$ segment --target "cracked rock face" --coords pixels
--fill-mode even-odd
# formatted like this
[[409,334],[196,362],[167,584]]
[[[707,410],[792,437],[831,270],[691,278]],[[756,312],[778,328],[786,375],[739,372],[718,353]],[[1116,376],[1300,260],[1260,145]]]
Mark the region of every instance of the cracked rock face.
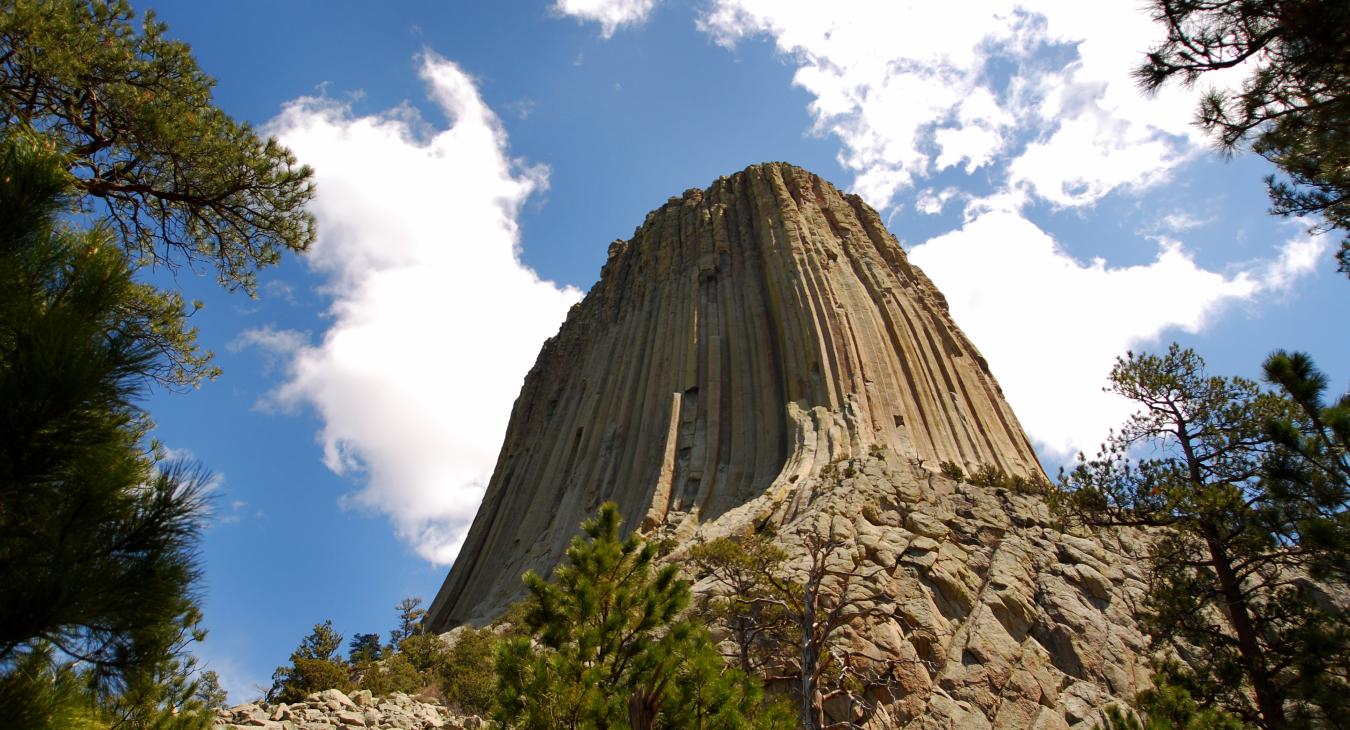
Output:
[[1148,680],[1147,647],[1128,610],[1144,587],[1134,565],[1144,542],[1132,532],[1087,539],[1059,534],[1040,496],[952,481],[937,475],[943,461],[973,473],[987,466],[1012,477],[1045,479],[1032,447],[981,355],[951,320],[945,300],[865,203],[798,167],[769,162],[676,197],[649,215],[630,240],[614,242],[599,281],[543,348],[515,404],[499,460],[462,551],[429,611],[432,630],[486,622],[524,594],[519,576],[529,568],[547,576],[584,520],[605,500],[618,502],[626,524],[686,545],[695,538],[742,534],[772,523],[789,554],[801,554],[801,533],[842,535],[866,558],[873,586],[890,598],[885,614],[849,627],[844,638],[870,655],[893,658],[903,668],[871,722],[876,727],[971,728],[1060,728],[1094,722],[1105,703],[1131,697]]
[[[841,538],[861,560],[858,572],[868,577],[864,592],[885,595],[883,610],[843,631],[840,640],[861,655],[895,660],[896,682],[867,698],[882,705],[867,727],[946,728],[1053,728],[1092,727],[1107,704],[1127,705],[1136,692],[1149,686],[1148,638],[1139,631],[1132,610],[1147,588],[1139,567],[1148,543],[1137,531],[1119,530],[1087,538],[1061,533],[1041,496],[953,481],[912,460],[876,453],[837,461],[832,473],[804,478],[785,496],[765,495],[699,528],[704,537],[741,533],[768,523],[776,524],[779,544],[791,555],[801,555],[803,534]],[[696,583],[695,592],[715,592],[715,584]]]
[[705,190],[690,190],[649,214],[630,240],[614,242],[599,281],[543,348],[515,404],[497,466],[457,561],[430,610],[437,629],[491,618],[521,594],[519,576],[529,567],[547,575],[580,525],[606,499],[619,503],[626,524],[684,534],[765,493],[779,492],[837,458],[878,448],[933,464],[950,461],[971,472],[985,464],[1022,477],[1043,475],[1031,445],[978,352],[951,320],[941,293],[912,265],[872,208],[803,169],[770,162],[719,180]]

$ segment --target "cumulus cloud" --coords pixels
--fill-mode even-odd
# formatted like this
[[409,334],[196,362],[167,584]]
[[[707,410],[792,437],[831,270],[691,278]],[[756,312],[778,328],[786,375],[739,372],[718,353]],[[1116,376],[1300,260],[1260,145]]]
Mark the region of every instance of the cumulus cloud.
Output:
[[1080,450],[1092,454],[1110,430],[1133,411],[1130,402],[1100,390],[1117,355],[1158,345],[1169,327],[1195,333],[1227,305],[1285,287],[1322,261],[1328,245],[1327,237],[1296,236],[1285,243],[1276,259],[1252,262],[1226,275],[1199,268],[1181,242],[1160,236],[1156,259],[1145,265],[1114,267],[1099,259],[1084,264],[1070,255],[1048,234],[1014,210],[996,210],[975,217],[959,229],[929,240],[911,250],[910,256],[947,296],[953,316],[982,351],[1027,431],[1051,457],[1068,458]]
[[[1080,216],[1111,194],[1136,193],[1165,184],[1208,145],[1192,123],[1196,90],[1173,86],[1151,97],[1140,93],[1130,73],[1162,33],[1146,12],[1134,3],[1085,3],[1072,0],[996,0],[964,6],[843,0],[830,3],[784,3],[773,0],[714,0],[698,20],[702,30],[728,49],[750,36],[767,36],[796,69],[793,83],[810,94],[815,131],[840,141],[839,163],[855,174],[851,188],[878,209],[894,211],[910,200],[918,213],[940,214],[952,199],[964,202],[963,226],[913,248],[912,259],[927,270],[948,298],[955,318],[984,352],[1029,433],[1048,456],[1063,457],[1094,446],[1128,411],[1127,404],[1100,391],[1114,358],[1131,348],[1157,342],[1169,328],[1196,332],[1233,302],[1285,289],[1312,269],[1325,244],[1305,235],[1288,240],[1270,259],[1230,265],[1222,272],[1204,270],[1175,236],[1205,221],[1173,211],[1149,231],[1159,246],[1154,262],[1124,267],[1101,260],[1080,262],[1025,216],[1028,204],[1052,217],[1065,209]],[[1232,85],[1247,72],[1241,66],[1206,78],[1207,84]]]
[[1141,95],[1129,73],[1159,33],[1147,14],[1131,3],[1084,3],[1067,0],[998,0],[956,10],[944,4],[877,3],[860,0],[829,3],[783,3],[772,0],[716,0],[700,19],[700,27],[722,45],[731,46],[747,36],[767,34],[798,67],[793,81],[814,96],[811,106],[818,132],[835,135],[842,144],[840,162],[857,174],[853,189],[878,208],[890,207],[898,194],[925,177],[954,166],[968,173],[995,166],[1007,187],[1021,188],[1060,207],[1090,205],[1117,188],[1142,188],[1165,180],[1171,170],[1201,149],[1190,122],[1194,106],[1193,91],[1169,87],[1152,98]]
[[604,38],[610,38],[620,26],[638,25],[644,22],[656,6],[658,0],[557,0],[553,7],[554,12],[575,18],[584,22],[595,22],[601,24],[601,33]]
[[1278,257],[1272,261],[1258,262],[1255,266],[1264,287],[1273,290],[1285,290],[1290,288],[1296,280],[1311,273],[1326,260],[1326,256],[1332,244],[1330,237],[1324,233],[1320,234],[1311,234],[1306,232],[1311,227],[1311,220],[1299,219],[1293,222],[1304,228],[1305,232],[1291,237],[1282,244]]
[[332,325],[316,341],[298,332],[266,328],[245,332],[236,342],[261,347],[283,358],[286,376],[267,400],[283,408],[312,407],[323,422],[319,437],[325,464],[335,472],[357,478],[362,485],[347,501],[388,514],[401,537],[428,561],[453,562],[495,461],[513,400],[544,339],[551,335],[581,292],[544,281],[519,261],[517,216],[524,201],[547,184],[546,168],[524,165],[508,156],[506,133],[468,75],[453,62],[426,51],[419,70],[431,97],[450,120],[442,129],[405,106],[372,116],[357,116],[348,105],[326,98],[301,98],[289,103],[267,129],[315,169],[318,193],[312,205],[321,234],[305,261],[325,278]]
[[929,215],[939,214],[950,200],[960,195],[960,191],[953,187],[949,187],[939,191],[935,191],[931,188],[927,188],[919,193],[916,199],[915,207],[919,212]]

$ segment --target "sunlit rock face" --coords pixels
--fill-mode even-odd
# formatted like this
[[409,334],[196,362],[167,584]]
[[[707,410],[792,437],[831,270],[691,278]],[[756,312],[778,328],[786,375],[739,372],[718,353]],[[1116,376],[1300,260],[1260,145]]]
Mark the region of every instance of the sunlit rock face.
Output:
[[1031,445],[981,356],[950,318],[944,299],[866,204],[799,167],[769,162],[720,179],[704,190],[689,190],[648,215],[630,240],[613,242],[599,281],[543,349],[515,405],[497,467],[458,560],[431,609],[438,627],[489,618],[520,594],[519,576],[527,567],[548,573],[581,523],[604,500],[617,500],[628,524],[682,536],[765,494],[781,496],[834,460],[880,450],[935,467],[946,460],[972,472],[985,464],[1022,477],[1043,475]]
[[[627,525],[673,541],[669,559],[679,561],[694,539],[769,530],[799,570],[813,539],[838,539],[881,609],[846,625],[836,642],[890,676],[889,685],[870,690],[866,718],[852,705],[829,704],[826,714],[872,728],[1086,728],[1100,722],[1103,707],[1126,702],[1148,683],[1148,642],[1132,615],[1147,589],[1138,562],[1148,543],[1138,531],[1066,536],[1035,489],[989,479],[965,482],[942,463],[1032,480],[1045,478],[1029,442],[979,353],[950,318],[943,298],[865,203],[798,167],[776,163],[755,166],[673,199],[649,215],[630,240],[614,242],[600,280],[546,345],[521,389],[493,477],[461,553],[430,609],[433,630],[491,619],[523,594],[519,576],[528,568],[548,574],[581,524],[606,499],[619,503]],[[697,594],[719,590],[707,579],[693,585]]]

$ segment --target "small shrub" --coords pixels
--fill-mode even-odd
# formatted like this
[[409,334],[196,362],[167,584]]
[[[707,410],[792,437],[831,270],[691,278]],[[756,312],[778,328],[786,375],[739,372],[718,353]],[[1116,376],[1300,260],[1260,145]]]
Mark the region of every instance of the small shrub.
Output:
[[477,629],[469,627],[460,630],[456,642],[443,654],[437,669],[437,677],[446,706],[461,714],[486,715],[491,708],[495,686],[495,655],[500,638],[491,628]]
[[988,464],[983,464],[969,478],[968,483],[979,486],[994,488],[1007,488],[1009,485],[1009,477],[1002,471],[996,467]]
[[408,636],[402,640],[397,655],[403,657],[417,672],[425,672],[436,666],[442,658],[446,650],[445,643],[435,634],[418,632]]
[[380,661],[365,662],[356,669],[360,673],[359,688],[369,690],[374,696],[382,696],[395,692],[415,694],[429,683],[404,653],[395,653]]
[[1038,477],[1029,478],[1018,475],[1014,475],[1009,478],[1009,488],[1018,493],[1023,494],[1044,496],[1051,493],[1051,485],[1046,481]]
[[940,473],[943,477],[957,481],[965,481],[965,476],[963,469],[952,461],[943,461],[940,465]]
[[298,657],[293,660],[293,664],[280,676],[274,675],[274,680],[279,680],[269,698],[272,702],[283,703],[293,703],[303,701],[306,695],[327,689],[334,688],[346,692],[352,689],[348,666],[340,660],[320,659]]
[[268,694],[268,699],[273,702],[298,702],[310,693],[332,688],[347,691],[351,689],[348,664],[340,658],[339,651],[343,637],[333,629],[331,621],[327,620],[314,626],[312,633],[305,637],[298,648],[290,655],[291,665],[279,667],[273,674],[273,685]]

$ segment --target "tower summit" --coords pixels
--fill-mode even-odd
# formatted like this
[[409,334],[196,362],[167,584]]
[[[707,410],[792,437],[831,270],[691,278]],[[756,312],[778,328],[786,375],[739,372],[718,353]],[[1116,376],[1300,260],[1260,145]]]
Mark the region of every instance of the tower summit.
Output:
[[872,208],[807,171],[784,163],[764,163],[719,179],[705,190],[689,190],[649,214],[630,240],[613,242],[599,281],[544,346],[515,403],[499,459],[460,555],[432,605],[429,618],[434,629],[491,618],[522,594],[520,575],[531,567],[545,575],[558,562],[579,524],[607,500],[617,501],[627,524],[680,536],[758,498],[781,503],[807,478],[840,459],[884,450],[933,468],[950,461],[969,473],[987,465],[1010,475],[1044,477],[1033,449],[981,355],[950,318],[944,297],[906,255]]

